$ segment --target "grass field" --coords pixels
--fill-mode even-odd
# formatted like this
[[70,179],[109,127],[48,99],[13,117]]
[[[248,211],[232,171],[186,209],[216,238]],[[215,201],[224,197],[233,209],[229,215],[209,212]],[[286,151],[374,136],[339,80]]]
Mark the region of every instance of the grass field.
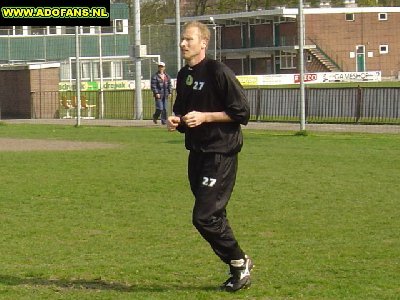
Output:
[[307,136],[298,136],[293,133],[244,130],[245,145],[239,159],[239,173],[234,193],[228,208],[229,219],[243,248],[251,255],[256,265],[251,289],[233,295],[218,291],[216,287],[227,278],[226,268],[215,256],[191,225],[192,200],[186,177],[186,154],[180,134],[166,132],[164,128],[69,127],[58,125],[2,125],[0,129],[0,137],[35,138],[105,142],[120,145],[115,149],[63,151],[0,152],[1,169],[0,198],[0,299],[399,299],[400,291],[400,188],[400,135],[393,135],[312,133]]

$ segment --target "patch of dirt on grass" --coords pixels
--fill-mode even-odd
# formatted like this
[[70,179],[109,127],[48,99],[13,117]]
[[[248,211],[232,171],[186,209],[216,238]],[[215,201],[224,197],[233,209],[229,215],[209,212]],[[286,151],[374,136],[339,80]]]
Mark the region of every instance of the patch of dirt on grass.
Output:
[[73,150],[96,149],[107,149],[119,147],[120,145],[116,144],[112,144],[97,142],[85,142],[75,141],[57,140],[35,139],[27,139],[5,138],[0,138],[0,151],[64,151]]

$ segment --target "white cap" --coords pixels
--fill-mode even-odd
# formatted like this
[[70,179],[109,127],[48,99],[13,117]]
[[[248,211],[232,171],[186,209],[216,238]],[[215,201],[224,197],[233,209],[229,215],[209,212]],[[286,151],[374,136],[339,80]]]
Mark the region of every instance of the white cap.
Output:
[[158,66],[162,66],[165,67],[165,63],[164,62],[160,62],[159,61]]

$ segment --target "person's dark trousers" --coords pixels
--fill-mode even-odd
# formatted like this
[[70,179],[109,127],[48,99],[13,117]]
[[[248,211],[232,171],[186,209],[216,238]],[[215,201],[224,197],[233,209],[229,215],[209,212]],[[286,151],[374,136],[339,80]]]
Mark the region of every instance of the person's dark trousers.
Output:
[[158,120],[159,116],[160,118],[161,110],[157,109],[156,108],[154,115],[153,113],[153,118],[154,120]]
[[156,109],[154,114],[153,115],[153,120],[156,122],[161,115],[161,120],[162,124],[166,124],[167,115],[166,106],[166,100],[164,99],[156,99],[155,102]]
[[237,154],[231,155],[226,155],[215,153],[201,153],[192,151],[189,153],[188,168],[188,173],[191,189],[195,197],[195,201],[192,218],[193,224],[205,240],[207,240],[213,250],[220,258],[224,262],[228,264],[231,260],[244,258],[244,254],[237,241],[229,224],[226,214],[226,208],[235,184],[238,160]]
[[164,108],[161,112],[161,120],[162,124],[166,124],[167,116],[167,112],[164,104]]

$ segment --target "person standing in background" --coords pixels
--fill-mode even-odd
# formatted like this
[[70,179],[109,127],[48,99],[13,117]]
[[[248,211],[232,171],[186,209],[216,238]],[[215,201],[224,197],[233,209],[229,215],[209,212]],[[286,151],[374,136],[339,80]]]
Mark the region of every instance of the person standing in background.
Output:
[[155,101],[155,111],[153,115],[153,121],[156,125],[161,115],[161,122],[164,126],[166,124],[167,112],[168,99],[170,98],[172,91],[171,77],[165,72],[165,62],[158,62],[158,70],[153,76],[151,80],[151,88]]

